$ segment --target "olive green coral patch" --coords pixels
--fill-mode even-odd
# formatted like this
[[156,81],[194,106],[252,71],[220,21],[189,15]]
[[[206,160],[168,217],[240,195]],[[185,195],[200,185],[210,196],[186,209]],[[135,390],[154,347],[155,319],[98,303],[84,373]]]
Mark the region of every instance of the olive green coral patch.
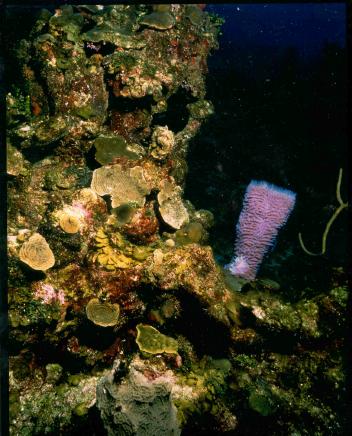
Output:
[[141,324],[136,325],[137,331],[137,337],[136,342],[142,352],[143,351],[153,354],[158,354],[163,352],[173,354],[177,354],[178,346],[177,340],[176,340],[161,333],[156,329],[149,325]]
[[115,157],[123,156],[133,160],[135,160],[139,158],[138,154],[134,151],[128,148],[128,145],[126,141],[123,137],[119,135],[113,136],[101,136],[96,139],[94,143],[96,150],[95,158],[100,164],[105,165],[111,163]]
[[117,324],[119,319],[120,309],[118,305],[116,304],[105,303],[101,303],[98,299],[94,298],[89,301],[86,307],[86,311],[87,317],[90,320],[95,324],[104,327],[113,326]]

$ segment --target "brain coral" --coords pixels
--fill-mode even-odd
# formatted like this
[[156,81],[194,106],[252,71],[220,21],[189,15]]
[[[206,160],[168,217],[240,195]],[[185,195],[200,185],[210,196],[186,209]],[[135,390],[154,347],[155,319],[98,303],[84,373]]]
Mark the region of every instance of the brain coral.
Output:
[[181,431],[177,417],[177,410],[172,401],[170,380],[163,376],[158,377],[151,381],[143,372],[143,367],[139,368],[141,365],[132,364],[129,373],[120,385],[116,383],[113,376],[106,376],[101,379],[97,387],[97,400],[96,404],[100,411],[108,436],[177,436],[181,434]]

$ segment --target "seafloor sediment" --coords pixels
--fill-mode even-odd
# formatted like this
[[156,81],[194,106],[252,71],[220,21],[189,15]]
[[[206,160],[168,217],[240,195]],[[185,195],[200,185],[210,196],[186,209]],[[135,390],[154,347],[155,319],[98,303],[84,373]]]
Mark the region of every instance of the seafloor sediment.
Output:
[[[10,423],[13,436],[75,434],[89,429],[91,435],[266,434],[316,435],[341,434],[344,427],[344,336],[347,287],[344,271],[336,269],[329,293],[318,293],[293,303],[285,300],[277,283],[267,279],[243,281],[229,275],[216,262],[206,238],[215,218],[208,210],[197,210],[183,195],[189,143],[205,122],[211,122],[212,103],[206,99],[207,58],[216,47],[222,20],[203,11],[203,5],[172,5],[63,6],[52,13],[43,9],[29,36],[18,43],[16,54],[23,81],[7,94],[9,319],[10,323]],[[172,127],[163,122],[171,112],[174,119]]]

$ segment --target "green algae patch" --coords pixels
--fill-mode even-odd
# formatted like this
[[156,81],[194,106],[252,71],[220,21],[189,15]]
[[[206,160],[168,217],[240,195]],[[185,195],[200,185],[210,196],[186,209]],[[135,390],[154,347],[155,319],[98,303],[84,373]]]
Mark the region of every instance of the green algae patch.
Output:
[[143,246],[134,246],[132,250],[132,256],[135,260],[139,261],[143,261],[149,257],[152,251],[149,247]]
[[167,12],[161,12],[157,11],[143,17],[139,22],[142,25],[144,25],[153,29],[160,30],[164,30],[171,29],[175,24],[175,20],[173,16],[169,13]]
[[140,39],[127,31],[121,32],[121,29],[117,26],[111,23],[106,22],[96,26],[96,27],[81,36],[84,41],[98,42],[103,41],[111,43],[124,49],[141,49],[146,46],[146,42]]
[[62,376],[63,371],[63,367],[60,364],[56,363],[50,363],[45,366],[46,371],[46,381],[49,383],[55,384],[59,381]]
[[128,149],[128,145],[126,141],[123,137],[119,135],[109,137],[107,136],[100,136],[94,141],[94,145],[96,149],[95,159],[102,165],[110,164],[114,158],[122,156],[134,160],[138,159],[139,157],[137,153],[133,151]]
[[252,409],[259,413],[260,415],[265,416],[271,415],[274,411],[271,403],[269,398],[265,395],[264,394],[259,392],[254,391],[250,393],[249,400],[249,404],[251,408]]
[[83,416],[88,414],[88,410],[89,410],[87,406],[83,403],[82,403],[78,405],[73,409],[73,413],[78,416]]
[[190,20],[192,24],[196,26],[200,26],[202,24],[204,15],[203,13],[198,6],[193,4],[188,4],[190,5],[186,5],[185,12],[186,10],[186,17]]
[[178,245],[185,245],[193,243],[199,243],[202,239],[204,235],[204,230],[202,224],[198,222],[192,222],[185,225],[180,229],[176,231],[175,238]]
[[141,324],[136,325],[137,331],[137,337],[136,342],[140,350],[152,354],[158,354],[163,352],[173,354],[177,354],[178,346],[177,340],[176,340],[161,333],[156,329],[149,325]]
[[116,217],[117,221],[117,225],[121,226],[130,222],[137,210],[137,208],[134,204],[128,203],[124,203],[117,207],[112,209],[112,214]]

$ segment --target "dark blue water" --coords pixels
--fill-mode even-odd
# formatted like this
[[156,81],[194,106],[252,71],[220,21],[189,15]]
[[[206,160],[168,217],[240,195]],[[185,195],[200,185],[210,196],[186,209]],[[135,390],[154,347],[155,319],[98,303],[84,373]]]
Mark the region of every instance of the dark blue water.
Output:
[[225,18],[225,23],[222,28],[222,36],[220,40],[220,53],[225,52],[230,53],[231,48],[238,46],[257,46],[283,48],[290,46],[297,48],[301,56],[307,59],[317,56],[326,42],[336,42],[340,47],[344,47],[346,42],[346,6],[344,2],[338,3],[324,3],[320,3],[248,4],[230,4],[208,5],[205,9],[210,13],[215,13]]
[[186,196],[199,207],[210,209],[214,214],[216,223],[211,235],[211,241],[220,262],[228,262],[235,236],[235,224],[240,212],[245,188],[252,179],[261,179],[295,191],[297,195],[296,207],[286,227],[279,236],[276,248],[263,265],[263,273],[274,274],[278,280],[289,273],[280,267],[291,264],[290,279],[307,277],[308,282],[318,278],[308,272],[323,267],[329,272],[328,265],[340,265],[347,261],[346,233],[347,229],[347,213],[341,214],[329,233],[327,256],[314,258],[303,253],[298,243],[297,233],[302,231],[312,251],[319,252],[324,228],[336,205],[336,184],[339,168],[344,167],[342,190],[343,199],[347,197],[347,66],[346,43],[346,7],[344,3],[291,3],[287,4],[235,4],[207,5],[206,11],[225,18],[219,41],[219,48],[208,60],[209,71],[206,96],[214,103],[215,113],[195,139],[189,151],[189,173],[186,186]]

